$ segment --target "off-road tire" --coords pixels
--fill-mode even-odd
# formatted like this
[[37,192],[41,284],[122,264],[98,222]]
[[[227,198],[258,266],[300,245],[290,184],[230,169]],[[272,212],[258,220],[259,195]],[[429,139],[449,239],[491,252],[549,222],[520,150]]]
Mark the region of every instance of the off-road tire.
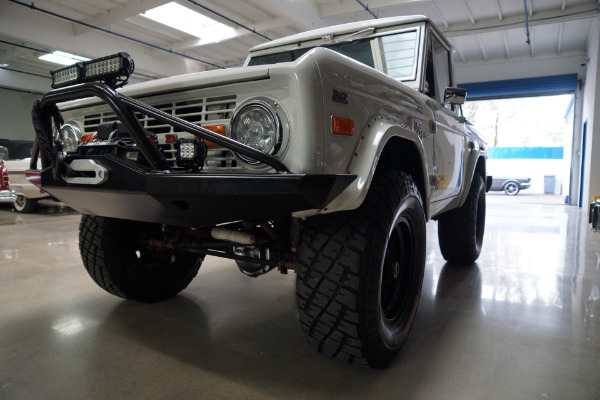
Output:
[[443,214],[438,218],[438,236],[440,249],[444,259],[453,264],[470,265],[474,263],[480,255],[484,234],[486,209],[485,188],[484,180],[480,175],[475,174],[465,203],[459,208]]
[[13,202],[13,206],[16,211],[20,213],[31,213],[36,209],[37,205],[37,199],[30,199],[23,195],[18,195],[16,200]]
[[79,233],[79,246],[84,266],[92,278],[101,288],[114,295],[124,298],[147,302],[155,302],[173,297],[188,286],[197,273],[203,260],[194,254],[178,254],[148,249],[146,245],[148,239],[161,239],[161,225],[86,215],[82,215]]
[[426,238],[424,210],[419,192],[409,175],[400,172],[387,171],[376,174],[363,205],[357,210],[316,216],[307,219],[303,227],[302,241],[298,251],[297,296],[300,323],[308,342],[324,355],[351,363],[367,364],[376,368],[385,366],[405,343],[417,310],[424,273]]

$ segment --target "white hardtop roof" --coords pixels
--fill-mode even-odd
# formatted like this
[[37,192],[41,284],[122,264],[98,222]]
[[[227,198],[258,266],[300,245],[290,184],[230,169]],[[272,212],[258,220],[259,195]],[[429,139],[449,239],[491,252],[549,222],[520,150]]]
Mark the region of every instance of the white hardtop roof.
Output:
[[381,28],[418,22],[429,21],[428,17],[421,15],[416,15],[412,16],[407,16],[383,18],[350,23],[331,26],[308,31],[274,40],[266,43],[255,46],[249,50],[250,53],[267,49],[310,40],[322,39],[322,38],[333,34],[340,35],[347,34],[370,28]]

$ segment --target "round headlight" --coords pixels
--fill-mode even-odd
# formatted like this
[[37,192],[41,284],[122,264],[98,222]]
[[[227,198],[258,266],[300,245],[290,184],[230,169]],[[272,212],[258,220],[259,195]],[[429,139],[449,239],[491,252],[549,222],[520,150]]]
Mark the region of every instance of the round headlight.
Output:
[[[275,154],[279,151],[282,141],[282,129],[280,119],[269,104],[260,100],[254,100],[242,106],[234,115],[231,124],[231,135],[233,139],[268,154]],[[248,164],[258,164],[259,162],[238,153],[238,157]]]
[[63,152],[65,152],[77,149],[81,136],[81,129],[77,123],[72,121],[68,121],[61,126],[58,135],[57,139],[62,143],[62,148]]

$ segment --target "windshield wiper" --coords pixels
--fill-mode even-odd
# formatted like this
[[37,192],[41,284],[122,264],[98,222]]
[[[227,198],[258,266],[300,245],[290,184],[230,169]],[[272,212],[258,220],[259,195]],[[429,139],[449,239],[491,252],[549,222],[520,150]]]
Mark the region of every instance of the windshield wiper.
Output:
[[367,36],[371,34],[375,33],[376,29],[375,27],[371,27],[355,32],[336,38],[333,34],[327,35],[322,37],[323,40],[330,40],[326,44],[338,43],[339,42],[350,41],[357,36]]

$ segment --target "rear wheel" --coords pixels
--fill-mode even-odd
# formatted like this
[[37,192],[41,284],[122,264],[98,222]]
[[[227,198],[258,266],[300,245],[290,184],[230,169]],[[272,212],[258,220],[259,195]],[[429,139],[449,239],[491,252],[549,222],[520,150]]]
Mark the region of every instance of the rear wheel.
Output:
[[444,258],[450,263],[459,264],[473,264],[479,256],[483,240],[485,224],[486,205],[485,190],[485,185],[482,176],[476,174],[473,179],[469,193],[465,203],[459,208],[442,214],[438,219],[438,236],[440,249]]
[[297,296],[300,322],[308,342],[325,355],[345,361],[367,364],[373,367],[384,367],[405,343],[415,315],[422,287],[425,258],[425,218],[420,195],[410,176],[399,172],[383,172],[376,175],[363,205],[355,211],[336,213],[309,218],[304,225],[302,241],[298,253]]
[[23,195],[17,195],[17,199],[13,202],[13,206],[16,211],[22,213],[30,213],[34,211],[37,205],[37,199],[30,199]]
[[102,288],[108,292],[119,297],[147,302],[153,302],[171,298],[187,287],[197,273],[202,262],[202,258],[192,254],[182,254],[149,249],[147,244],[150,239],[162,239],[161,225],[125,220],[83,215],[80,223],[79,246],[84,265],[93,280]]

